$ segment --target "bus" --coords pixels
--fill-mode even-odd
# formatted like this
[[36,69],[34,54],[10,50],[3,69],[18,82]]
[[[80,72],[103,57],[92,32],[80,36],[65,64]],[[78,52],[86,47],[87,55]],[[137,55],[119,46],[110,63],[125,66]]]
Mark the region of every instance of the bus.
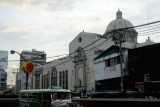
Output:
[[[19,93],[19,100],[20,104],[19,107],[69,107],[67,106],[71,105],[72,101],[71,96],[71,91],[66,89],[58,88],[57,87],[55,88],[51,87],[53,88],[47,89],[36,89],[20,90]],[[73,107],[78,107],[77,103],[76,106]]]

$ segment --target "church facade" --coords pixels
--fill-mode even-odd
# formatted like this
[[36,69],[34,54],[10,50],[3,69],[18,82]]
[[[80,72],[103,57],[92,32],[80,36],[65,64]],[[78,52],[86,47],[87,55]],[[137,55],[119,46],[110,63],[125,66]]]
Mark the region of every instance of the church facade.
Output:
[[[70,42],[69,47],[69,56],[61,58],[48,62],[44,65],[39,65],[41,66],[36,67],[34,73],[32,74],[33,76],[32,82],[33,86],[34,89],[41,88],[48,88],[52,86],[60,86],[64,88],[76,91],[86,90],[89,91],[93,90],[95,87],[94,73],[93,66],[93,60],[100,52],[102,47],[97,47],[97,45],[102,44],[100,43],[105,42],[105,39],[98,40],[102,35],[93,33],[83,32],[81,32]],[[97,43],[90,45],[92,43],[97,40],[97,42]]]

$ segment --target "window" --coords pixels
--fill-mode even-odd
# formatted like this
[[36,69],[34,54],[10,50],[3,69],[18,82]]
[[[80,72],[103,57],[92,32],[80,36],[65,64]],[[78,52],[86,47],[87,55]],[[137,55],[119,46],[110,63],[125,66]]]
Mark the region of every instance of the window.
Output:
[[82,40],[82,38],[80,36],[78,39],[79,44]]
[[68,89],[68,71],[66,69],[66,89]]
[[3,81],[3,82],[7,79],[2,78],[1,81]]
[[[109,67],[117,64],[120,64],[120,56],[118,56],[105,60],[105,67]],[[124,62],[124,60],[122,59],[122,62]],[[123,58],[121,57],[121,58]]]
[[6,74],[1,74],[2,77],[6,77],[8,75]]
[[51,72],[51,86],[57,86],[57,69],[55,68],[53,68]]
[[64,71],[61,71],[59,77],[60,77],[59,80],[60,86],[64,88],[64,89],[68,89],[68,70]]
[[108,60],[105,60],[105,67],[107,67],[111,66],[110,61],[110,59],[106,59]]
[[44,89],[44,75],[42,75],[42,84],[41,82],[42,86],[42,89]]
[[6,86],[6,83],[1,83],[1,86]]
[[62,88],[62,72],[60,70],[59,75],[59,84]]
[[65,71],[63,71],[63,76],[62,80],[63,78],[62,82],[63,86],[62,84],[63,88],[66,88],[65,85]]
[[116,63],[114,63],[114,58],[111,58],[110,61],[110,66],[112,66]]
[[48,74],[45,74],[44,77],[44,88],[48,88],[49,87],[49,83]]
[[35,87],[36,89],[40,89],[40,74],[36,74]]
[[59,92],[55,93],[52,93],[51,96],[52,99],[61,99],[59,100],[66,99],[70,99],[70,93],[68,92]]
[[117,64],[120,64],[120,58],[121,57],[117,56]]

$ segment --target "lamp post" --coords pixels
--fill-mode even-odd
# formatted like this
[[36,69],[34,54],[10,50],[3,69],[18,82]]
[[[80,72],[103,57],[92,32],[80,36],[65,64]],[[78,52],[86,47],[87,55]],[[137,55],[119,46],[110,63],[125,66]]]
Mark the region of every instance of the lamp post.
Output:
[[[15,69],[13,69],[13,70],[12,74],[13,73],[15,77],[15,94],[17,94],[17,93],[16,89],[17,91],[17,85],[16,87],[17,82],[17,78],[18,69],[19,68]],[[17,70],[16,72],[15,70],[16,70]]]
[[[16,53],[20,55],[19,56],[23,59],[24,59],[24,60],[27,64],[27,60],[20,54],[16,51],[12,50],[9,52],[12,54]],[[24,72],[26,73],[26,84],[25,85],[27,90],[28,86],[28,79],[29,73],[28,72]]]

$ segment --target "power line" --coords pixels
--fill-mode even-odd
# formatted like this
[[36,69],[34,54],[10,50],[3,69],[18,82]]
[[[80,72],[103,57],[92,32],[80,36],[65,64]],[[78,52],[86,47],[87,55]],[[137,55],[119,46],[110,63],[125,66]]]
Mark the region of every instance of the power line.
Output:
[[[100,38],[93,42],[82,48],[83,49],[84,49],[97,42],[101,39],[103,38],[110,33],[115,32],[113,31],[123,30],[127,29],[136,28],[149,25],[157,23],[159,23],[160,21],[155,21],[150,23],[144,24],[143,24],[131,27],[123,28],[118,29],[114,30],[113,30],[102,36]],[[73,54],[75,52],[70,53]]]
[[106,45],[103,43],[109,42],[110,37],[108,40],[105,40],[101,43],[100,43],[96,46],[87,50],[85,50],[85,52],[90,51],[87,53],[86,54],[93,52],[94,50],[95,49],[103,45]]
[[153,27],[149,29],[150,28],[143,30],[137,32],[139,32],[152,31],[152,30],[160,28],[160,26],[157,27],[156,25],[155,27]]
[[[144,24],[143,24],[131,27],[124,28],[113,30],[109,32],[108,33],[103,35],[98,39],[91,43],[83,47],[82,49],[84,49],[99,41],[99,40],[103,38],[107,35],[115,31],[122,30],[126,29],[137,28],[149,25],[155,24],[160,22],[160,21],[155,21],[150,23]],[[75,53],[77,51],[75,51],[69,54],[64,54],[50,57],[45,57],[48,58],[59,57],[64,55],[68,55],[69,56]],[[23,61],[21,60],[10,60],[11,62],[14,61]],[[88,51],[93,49],[87,49],[89,50],[85,50]],[[98,35],[100,34],[96,34],[94,35]],[[158,31],[158,33],[159,33],[159,32]],[[109,36],[109,38],[110,38],[110,37]],[[42,59],[42,58],[41,57],[41,59]],[[9,63],[9,60],[8,61]],[[36,60],[35,59],[35,61],[36,61]]]
[[136,28],[149,25],[157,23],[159,23],[160,21],[155,21],[150,23],[144,24],[143,24],[131,27],[118,29],[116,30],[121,30],[133,28]]
[[152,34],[159,34],[160,32],[160,31],[158,32],[145,33],[139,34],[139,36],[144,36]]

